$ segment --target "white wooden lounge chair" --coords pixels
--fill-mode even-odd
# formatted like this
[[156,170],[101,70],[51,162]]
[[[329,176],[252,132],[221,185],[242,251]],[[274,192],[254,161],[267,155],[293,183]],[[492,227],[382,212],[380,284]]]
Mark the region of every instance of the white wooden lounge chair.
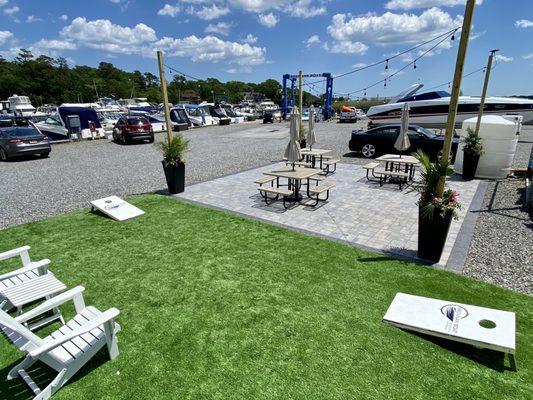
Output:
[[[8,381],[20,376],[35,394],[34,400],[43,400],[48,399],[56,392],[106,344],[111,359],[115,359],[119,355],[116,333],[120,331],[120,327],[114,320],[120,313],[115,307],[103,312],[91,306],[86,308],[82,294],[85,288],[78,286],[55,297],[46,301],[33,309],[17,317],[12,317],[0,309],[0,327],[10,341],[27,354],[23,361],[11,369],[7,377]],[[65,303],[69,300],[73,301],[76,312],[75,316],[59,329],[42,339],[23,325],[23,323]],[[41,361],[59,373],[46,388],[40,389],[26,371],[37,361]]]
[[[24,306],[42,299],[47,299],[67,288],[62,282],[60,282],[47,267],[50,263],[50,259],[45,259],[35,262],[31,261],[28,252],[30,248],[28,245],[5,252],[0,253],[0,261],[20,256],[22,264],[22,267],[0,275],[0,309],[7,311],[15,307],[17,315],[21,314]],[[60,311],[55,308],[52,315],[46,318],[42,319],[37,323],[30,326],[30,328],[35,329],[43,326],[57,319],[63,322]]]

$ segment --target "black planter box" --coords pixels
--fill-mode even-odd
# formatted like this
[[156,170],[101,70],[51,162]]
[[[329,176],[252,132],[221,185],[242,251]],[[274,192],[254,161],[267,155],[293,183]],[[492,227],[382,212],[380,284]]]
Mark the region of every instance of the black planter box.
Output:
[[462,175],[463,180],[474,180],[476,172],[480,157],[480,155],[476,155],[469,152],[464,152],[463,166],[463,170]]
[[185,164],[180,162],[177,166],[171,165],[166,165],[162,162],[168,188],[170,194],[176,194],[184,192],[185,184]]
[[421,216],[421,208],[419,207],[418,240],[418,257],[425,260],[431,261],[435,263],[439,262],[447,237],[452,218],[452,210],[445,213],[443,218],[440,214],[435,215],[431,220]]

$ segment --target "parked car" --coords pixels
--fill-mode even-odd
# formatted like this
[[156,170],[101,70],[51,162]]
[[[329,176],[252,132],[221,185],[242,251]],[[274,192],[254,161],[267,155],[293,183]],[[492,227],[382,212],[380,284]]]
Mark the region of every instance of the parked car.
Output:
[[154,132],[151,124],[148,119],[142,116],[122,116],[117,122],[113,131],[113,138],[115,142],[121,141],[124,144],[139,140],[147,140],[152,144],[154,141]]
[[[353,130],[349,144],[350,151],[359,152],[366,158],[372,158],[381,154],[392,153],[400,153],[394,148],[394,144],[400,132],[400,125],[385,125],[365,131],[359,130]],[[410,154],[418,149],[422,150],[434,159],[438,159],[443,146],[444,136],[440,136],[425,128],[415,125],[410,125],[408,134],[411,147],[403,153]],[[458,138],[453,138],[452,147],[452,161],[454,160],[457,149],[458,142]]]
[[44,158],[48,157],[51,151],[51,147],[49,138],[38,130],[33,123],[25,119],[5,119],[0,121],[0,161],[7,161],[9,158],[26,155],[33,155],[37,154]]

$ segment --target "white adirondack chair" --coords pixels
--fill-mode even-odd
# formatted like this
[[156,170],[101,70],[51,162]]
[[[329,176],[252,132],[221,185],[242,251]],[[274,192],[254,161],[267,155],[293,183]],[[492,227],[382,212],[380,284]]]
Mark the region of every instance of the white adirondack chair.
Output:
[[[48,300],[31,310],[17,317],[12,317],[4,311],[0,310],[0,327],[11,341],[22,351],[28,353],[23,361],[10,370],[7,380],[14,379],[17,375],[21,377],[35,394],[34,400],[43,400],[48,399],[57,391],[106,344],[111,359],[115,359],[119,355],[116,333],[120,331],[120,327],[114,320],[120,313],[115,307],[103,312],[91,306],[86,307],[83,298],[84,287],[78,286]],[[50,335],[42,339],[23,325],[23,323],[65,303],[69,300],[73,301],[76,312],[76,316]],[[26,371],[37,361],[43,362],[59,373],[46,388],[40,389]]]
[[[43,298],[47,299],[66,288],[64,284],[57,279],[47,267],[50,263],[50,259],[44,259],[36,262],[32,262],[29,255],[30,246],[24,246],[6,252],[0,253],[0,261],[5,260],[19,256],[22,263],[22,267],[0,275],[0,309],[7,311],[15,307],[17,315],[21,314],[24,306]],[[37,329],[57,319],[64,323],[61,314],[58,309],[54,309],[52,315],[36,323],[29,326],[33,329]]]

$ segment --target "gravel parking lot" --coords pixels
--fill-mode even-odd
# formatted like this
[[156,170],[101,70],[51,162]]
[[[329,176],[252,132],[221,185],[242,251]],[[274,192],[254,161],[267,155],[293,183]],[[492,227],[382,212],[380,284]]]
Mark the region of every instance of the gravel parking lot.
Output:
[[[29,158],[0,164],[1,185],[0,196],[0,229],[85,207],[90,200],[111,195],[121,196],[164,190],[166,185],[160,161],[161,157],[154,145],[146,144],[122,145],[103,140],[54,145],[49,159]],[[533,226],[531,215],[523,209],[524,197],[523,180],[506,179],[499,182],[490,182],[476,226],[468,255],[465,271],[468,275],[533,295]],[[288,140],[288,123],[273,124],[249,123],[189,130],[183,134],[192,141],[187,156],[186,179],[189,185],[260,166],[280,160]],[[331,149],[343,158],[343,162],[363,164],[367,161],[350,152],[347,144],[352,130],[362,124],[317,123],[317,134],[320,146]],[[533,142],[533,127],[524,127],[515,159],[516,167],[526,167]],[[163,140],[165,136],[161,133],[156,136],[157,141]]]
[[[102,140],[60,144],[54,145],[49,159],[27,158],[0,164],[1,188],[0,195],[0,229],[87,206],[88,201],[115,194],[119,196],[165,190],[166,184],[161,164],[161,156],[155,146],[146,143],[123,146],[103,139]],[[189,130],[183,134],[192,141],[187,156],[186,181],[188,185],[280,160],[288,140],[288,123],[269,124],[255,123],[246,123],[237,125],[213,127]],[[317,133],[321,145],[343,154],[347,151],[347,143],[354,124],[317,123]],[[166,136],[159,132],[155,140],[163,140]]]

